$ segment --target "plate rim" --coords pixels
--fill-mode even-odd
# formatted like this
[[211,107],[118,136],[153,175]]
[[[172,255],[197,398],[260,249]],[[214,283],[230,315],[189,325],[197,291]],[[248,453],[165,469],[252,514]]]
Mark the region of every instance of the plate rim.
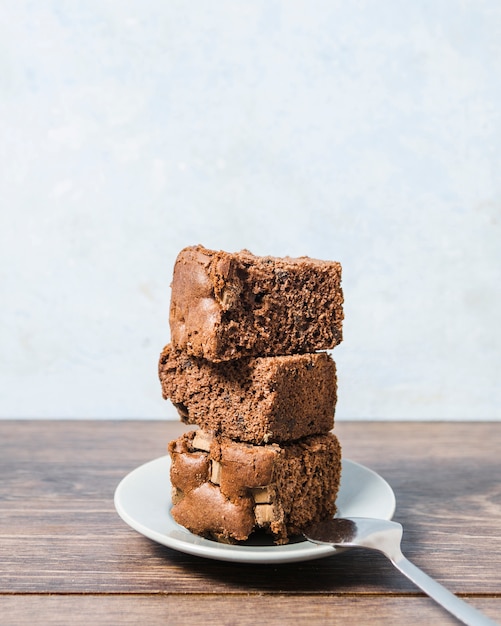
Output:
[[[195,535],[175,522],[169,513],[172,503],[169,487],[170,483],[168,473],[166,479],[165,504],[169,523],[173,526],[172,531],[166,534],[147,526],[132,516],[123,504],[122,494],[138,476],[156,466],[164,465],[162,472],[170,468],[170,456],[166,454],[141,464],[126,474],[119,482],[114,493],[114,504],[119,517],[134,530],[149,539],[174,550],[195,556],[216,560],[256,564],[273,564],[304,561],[326,557],[344,552],[346,548],[336,549],[328,545],[315,544],[306,540],[277,546],[233,545],[220,543]],[[381,519],[392,519],[396,508],[396,499],[392,487],[382,476],[370,468],[358,462],[342,458],[341,491],[343,474],[351,465],[351,471],[360,471],[378,481],[384,488],[388,499],[386,515]]]

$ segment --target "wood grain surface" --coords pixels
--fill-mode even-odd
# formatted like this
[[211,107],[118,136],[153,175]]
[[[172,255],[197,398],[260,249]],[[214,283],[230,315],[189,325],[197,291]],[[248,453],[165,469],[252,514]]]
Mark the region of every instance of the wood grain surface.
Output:
[[[457,623],[397,572],[381,555],[360,549],[315,561],[271,566],[217,562],[183,554],[150,541],[128,527],[116,514],[113,504],[113,492],[123,476],[142,463],[165,454],[167,442],[188,428],[177,422],[141,421],[0,421],[0,624],[132,623],[249,624],[261,620],[267,623],[440,624]],[[342,444],[344,456],[372,468],[392,484],[397,500],[395,519],[404,525],[403,551],[415,564],[496,620],[501,621],[501,423],[338,422],[335,430]]]

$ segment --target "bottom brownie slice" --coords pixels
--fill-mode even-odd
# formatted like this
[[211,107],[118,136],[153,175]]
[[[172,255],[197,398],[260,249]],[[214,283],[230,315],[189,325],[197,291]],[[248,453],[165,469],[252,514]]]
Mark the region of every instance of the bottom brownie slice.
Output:
[[290,537],[300,534],[309,525],[333,515],[336,510],[335,502],[339,486],[341,470],[341,448],[334,434],[313,435],[287,444],[253,445],[211,435],[198,429],[185,434],[168,444],[171,458],[172,515],[176,522],[196,534],[229,543],[246,540],[255,529],[262,528],[271,534],[276,544],[288,543]]

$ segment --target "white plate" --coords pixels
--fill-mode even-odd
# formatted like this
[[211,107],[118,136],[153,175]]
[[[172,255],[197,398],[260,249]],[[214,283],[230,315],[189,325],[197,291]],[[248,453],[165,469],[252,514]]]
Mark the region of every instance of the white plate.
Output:
[[[171,506],[169,473],[170,457],[164,456],[140,466],[127,475],[119,484],[115,492],[115,507],[121,518],[134,529],[145,536],[167,547],[190,554],[218,560],[253,563],[283,563],[309,560],[332,555],[338,552],[329,546],[313,544],[305,539],[279,546],[260,538],[261,544],[251,541],[237,545],[226,545],[194,535],[176,523],[170,513]],[[337,500],[337,516],[370,517],[390,520],[395,510],[395,496],[389,484],[375,472],[357,463],[344,459],[342,463],[342,478]]]

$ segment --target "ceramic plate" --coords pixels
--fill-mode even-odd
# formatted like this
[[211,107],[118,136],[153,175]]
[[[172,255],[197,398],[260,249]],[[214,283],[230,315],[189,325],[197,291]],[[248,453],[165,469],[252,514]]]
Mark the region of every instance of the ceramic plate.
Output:
[[[127,475],[120,483],[115,492],[115,507],[121,518],[136,531],[153,540],[170,548],[190,554],[218,560],[253,563],[281,563],[310,560],[333,555],[337,551],[330,546],[314,544],[304,539],[280,546],[274,545],[269,537],[265,536],[237,545],[226,545],[194,535],[176,523],[170,513],[171,506],[169,474],[170,458],[165,456],[140,466]],[[391,520],[395,507],[395,496],[389,484],[375,472],[359,464],[345,459],[342,463],[342,478],[337,500],[338,516],[371,517]]]

